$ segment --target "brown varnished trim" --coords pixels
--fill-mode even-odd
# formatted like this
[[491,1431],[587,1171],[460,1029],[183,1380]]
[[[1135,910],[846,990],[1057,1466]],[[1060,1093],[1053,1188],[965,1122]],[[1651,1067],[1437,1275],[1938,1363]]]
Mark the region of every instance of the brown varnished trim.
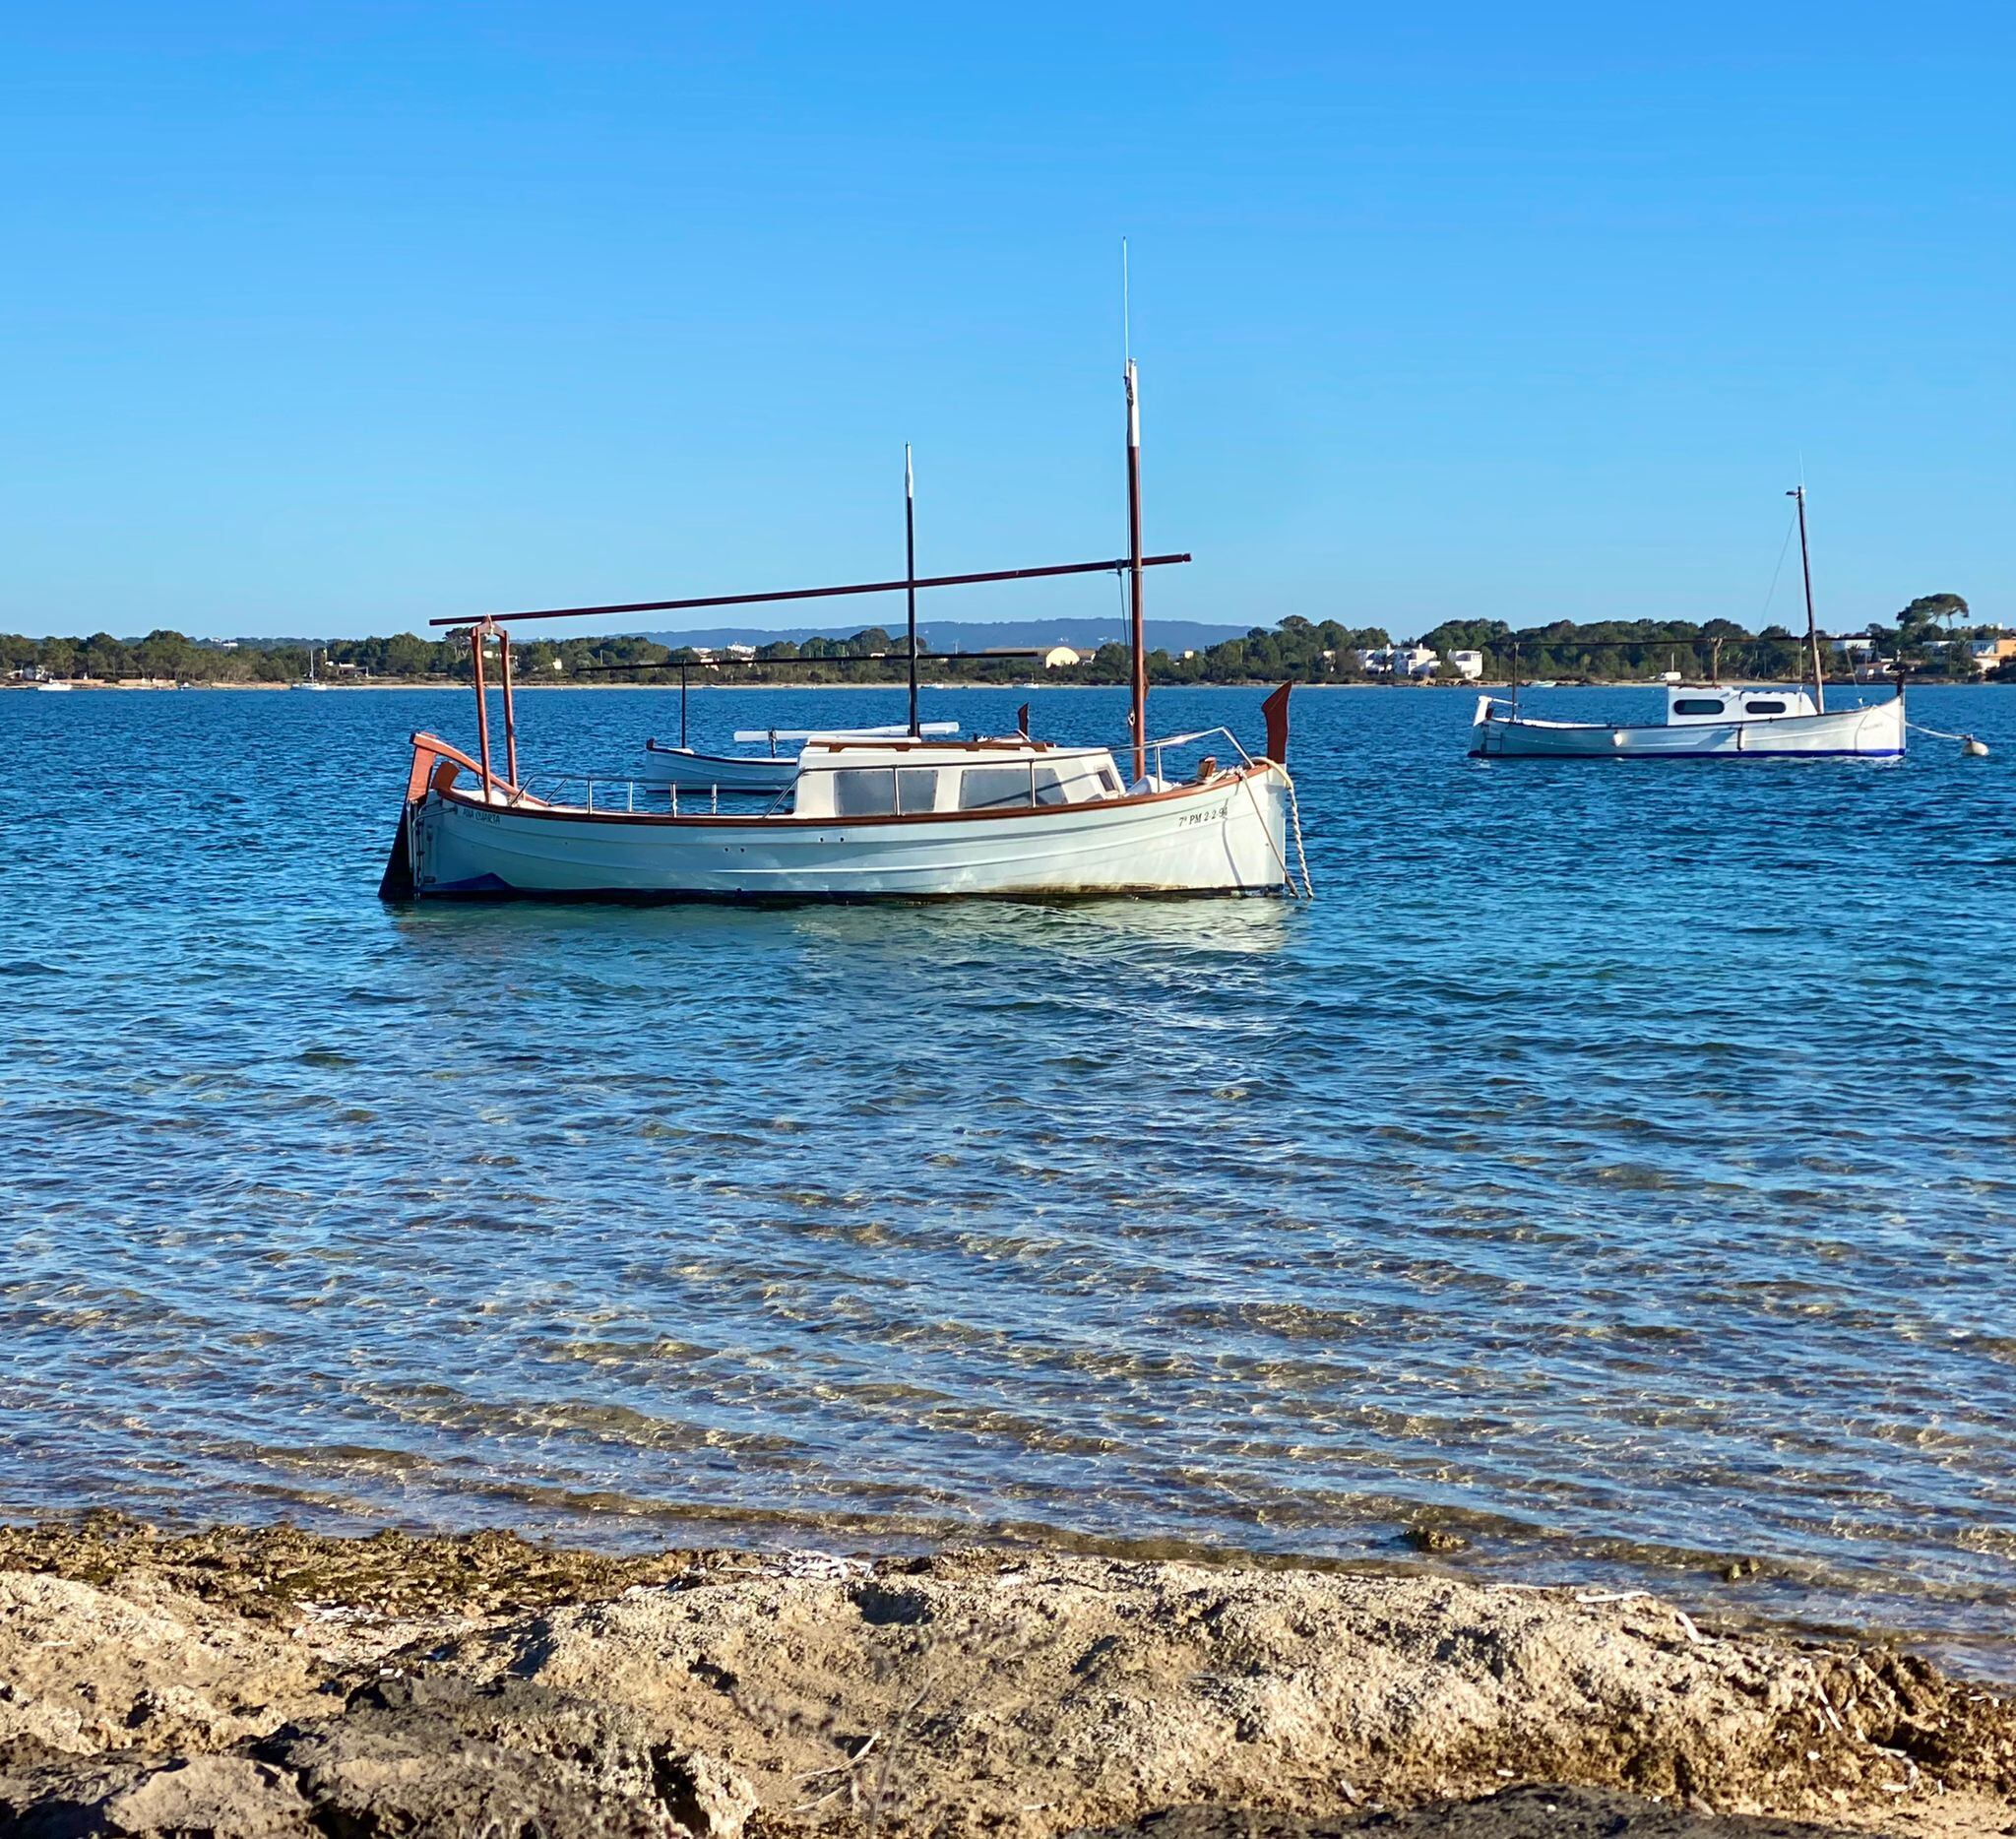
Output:
[[[408,802],[420,798],[430,782],[438,790],[445,790],[438,771],[430,771],[436,761],[443,764],[452,782],[456,768],[461,768],[480,776],[483,769],[477,761],[462,750],[425,731],[414,731],[410,737],[414,752],[409,780]],[[514,784],[492,775],[492,784],[514,800],[526,799],[527,794]]]
[[1103,809],[1130,809],[1178,799],[1210,796],[1233,791],[1245,783],[1276,769],[1264,759],[1203,785],[1184,785],[1160,793],[1057,806],[1020,806],[977,811],[899,813],[851,817],[827,816],[609,813],[529,803],[502,805],[450,790],[440,794],[444,800],[476,811],[498,811],[561,821],[656,827],[833,829],[995,820],[1052,820]]
[[1109,749],[1093,746],[1065,748],[1056,743],[1029,740],[1019,736],[997,737],[971,737],[963,740],[941,739],[927,736],[920,740],[913,740],[903,736],[863,737],[849,739],[823,739],[809,744],[824,750],[877,750],[981,751],[989,749],[1012,750],[1023,753],[1069,752],[1076,755],[1109,753]]
[[764,764],[790,764],[790,756],[779,754],[716,755],[686,746],[668,746],[649,737],[644,745],[647,752],[678,756],[686,759],[725,765]]
[[[991,749],[1043,754],[1068,754],[1074,757],[1104,754],[1110,757],[1110,749],[1095,745],[1068,746],[1058,743],[1031,740],[1021,736],[953,738],[890,735],[848,738],[820,738],[806,743],[807,748],[836,752],[847,750],[890,751],[900,754],[921,751],[979,752]],[[647,752],[675,753],[685,757],[729,764],[770,763],[787,759],[788,755],[716,755],[685,747],[667,747],[649,738],[645,744]]]
[[441,760],[429,750],[416,743],[413,750],[405,801],[410,805],[423,796],[434,777],[433,771],[437,766],[448,771],[451,784],[453,776],[459,769],[453,762]]

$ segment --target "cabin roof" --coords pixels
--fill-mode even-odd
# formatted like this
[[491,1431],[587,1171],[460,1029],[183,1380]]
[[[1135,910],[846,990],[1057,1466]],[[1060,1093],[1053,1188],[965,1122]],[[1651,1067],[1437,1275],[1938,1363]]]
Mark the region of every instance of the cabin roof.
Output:
[[1018,736],[954,740],[929,739],[919,740],[907,737],[808,741],[799,755],[799,770],[833,770],[843,767],[896,765],[934,767],[1013,763],[1021,760],[1110,757],[1110,749],[1093,746],[1067,746]]
[[[1668,684],[1668,725],[1711,724],[1720,720],[1751,720],[1815,714],[1816,710],[1808,692],[1801,687],[1779,684]],[[1759,703],[1773,706],[1760,709]]]

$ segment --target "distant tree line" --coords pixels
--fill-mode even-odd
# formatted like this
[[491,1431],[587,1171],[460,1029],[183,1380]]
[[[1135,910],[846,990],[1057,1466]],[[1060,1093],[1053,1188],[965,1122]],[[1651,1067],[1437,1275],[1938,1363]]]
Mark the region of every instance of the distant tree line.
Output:
[[[1796,677],[1807,667],[1802,637],[1778,624],[1753,634],[1732,620],[1555,622],[1517,630],[1497,620],[1445,620],[1416,642],[1441,659],[1438,676],[1453,677],[1452,654],[1480,653],[1484,676],[1563,679],[1653,680],[1670,668],[1764,679]],[[717,654],[712,660],[636,635],[524,639],[513,644],[513,673],[520,683],[671,682],[677,672],[646,667],[689,661],[697,682],[885,683],[904,679],[906,665],[899,641],[879,626],[848,637],[783,641],[759,647],[754,663]],[[158,629],[133,642],[109,636],[32,638],[0,633],[0,672],[14,677],[36,671],[55,678],[217,683],[290,682],[309,674],[307,644],[230,645]],[[1157,649],[1148,662],[1154,683],[1360,682],[1387,674],[1366,654],[1388,651],[1388,630],[1289,615],[1277,626],[1175,657]],[[450,629],[437,639],[404,634],[314,645],[318,673],[336,679],[467,682],[472,667],[466,630]],[[1884,659],[1902,655],[1912,675],[1978,678],[1963,642],[1995,630],[1971,623],[1968,603],[1955,594],[1917,598],[1888,624],[1870,624],[1864,632]],[[981,683],[1126,683],[1130,659],[1124,646],[1108,643],[1076,664],[1045,670],[1037,659],[979,652],[923,666],[926,674]],[[1829,674],[1847,676],[1856,662],[1828,646],[1822,658]],[[2016,681],[2016,660],[1991,674]]]
[[[1482,654],[1485,675],[1536,677],[1651,681],[1675,666],[1692,675],[1716,667],[1729,676],[1766,679],[1798,677],[1809,668],[1804,635],[1775,623],[1754,634],[1732,620],[1715,619],[1705,622],[1637,620],[1579,623],[1563,620],[1516,631],[1502,621],[1447,621],[1423,635],[1420,643],[1445,657],[1461,649]],[[1966,640],[1996,635],[1997,627],[1970,623],[1969,603],[1959,595],[1937,594],[1916,599],[1889,623],[1871,622],[1859,632],[1832,636],[1872,641],[1869,659],[1903,660],[1908,675],[1978,680],[1981,675],[1966,653]],[[1859,660],[1837,649],[1829,639],[1822,644],[1822,666],[1829,675],[1850,676]],[[2004,666],[1992,674],[2016,680],[2016,670]]]

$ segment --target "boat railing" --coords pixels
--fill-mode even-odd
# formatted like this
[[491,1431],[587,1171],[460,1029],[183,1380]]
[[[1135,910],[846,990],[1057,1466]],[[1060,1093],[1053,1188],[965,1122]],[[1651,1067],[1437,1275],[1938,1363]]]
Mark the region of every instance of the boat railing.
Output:
[[1166,781],[1165,750],[1177,750],[1222,738],[1238,756],[1243,767],[1255,765],[1253,758],[1231,730],[1223,726],[1191,732],[1165,736],[1147,742],[1145,750],[1154,757],[1154,777],[1159,781]]
[[[633,779],[582,774],[547,775],[520,789],[522,796],[552,806],[581,808],[597,814],[681,814],[680,787]],[[703,789],[687,788],[686,814],[720,813],[720,787]]]
[[[721,810],[721,787],[686,788],[683,800],[680,786],[628,777],[561,773],[542,776],[514,789],[498,788],[498,795],[504,803],[536,802],[551,806],[582,809],[594,814],[717,815]],[[1147,742],[1157,780],[1166,780],[1166,755],[1222,741],[1247,769],[1257,763],[1229,728],[1217,728],[1162,736]],[[789,809],[795,790],[788,786],[780,793],[755,792],[740,793],[730,787],[730,797],[770,797],[769,813]],[[1035,790],[1036,759],[1031,758],[1031,804],[1038,802]],[[746,812],[746,804],[732,807]]]

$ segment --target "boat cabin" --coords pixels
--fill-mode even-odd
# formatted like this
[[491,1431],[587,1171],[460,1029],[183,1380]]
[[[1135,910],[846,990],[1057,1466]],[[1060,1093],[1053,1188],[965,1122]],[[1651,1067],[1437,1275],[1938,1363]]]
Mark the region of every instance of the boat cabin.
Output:
[[845,818],[893,815],[976,813],[1079,804],[1122,796],[1123,783],[1108,749],[1062,747],[1019,738],[949,743],[833,739],[808,741],[798,759],[793,812],[799,816]]
[[1682,726],[1776,720],[1817,714],[1809,694],[1802,689],[1771,687],[1674,684],[1668,687],[1667,725]]

